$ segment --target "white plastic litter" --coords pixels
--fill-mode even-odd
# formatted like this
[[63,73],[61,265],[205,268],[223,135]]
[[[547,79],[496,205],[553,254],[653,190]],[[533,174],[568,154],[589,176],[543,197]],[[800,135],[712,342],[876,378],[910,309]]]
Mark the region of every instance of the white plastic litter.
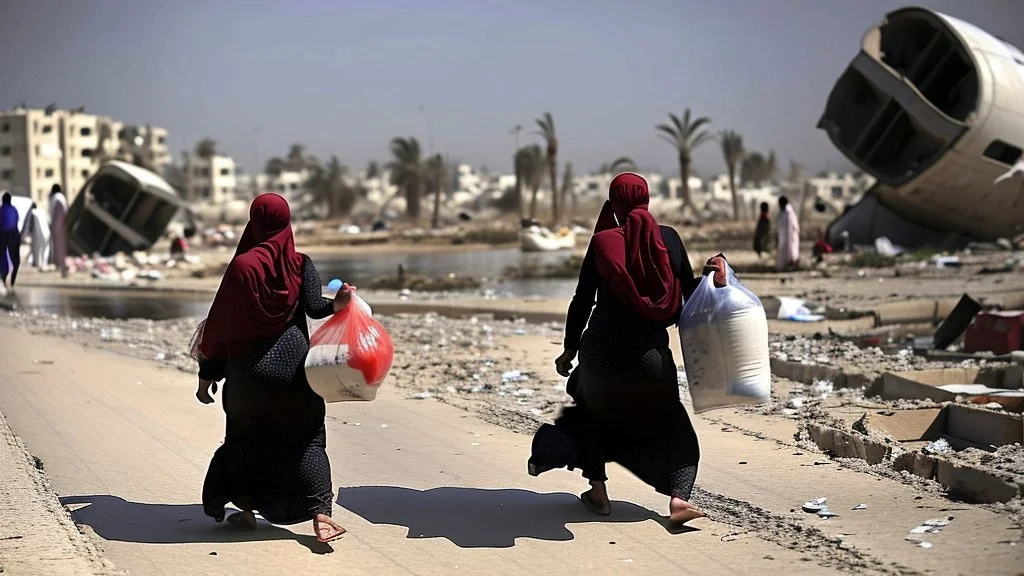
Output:
[[817,513],[827,509],[827,497],[820,497],[806,502],[802,505],[802,509],[806,512],[811,513]]
[[944,454],[952,451],[952,447],[947,440],[943,438],[940,438],[931,442],[924,447],[924,450],[929,453],[936,454]]
[[685,301],[679,321],[679,329],[686,373],[695,412],[731,405],[768,402],[771,391],[771,379],[767,321],[764,309],[758,297],[741,285],[731,268],[727,265],[727,285],[721,288],[715,287],[710,277],[703,277],[691,297]]

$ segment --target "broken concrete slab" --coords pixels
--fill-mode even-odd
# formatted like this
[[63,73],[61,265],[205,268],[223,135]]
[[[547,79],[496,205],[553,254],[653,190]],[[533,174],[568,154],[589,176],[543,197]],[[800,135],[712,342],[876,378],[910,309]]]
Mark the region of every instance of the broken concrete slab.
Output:
[[903,410],[888,412],[877,412],[870,415],[870,427],[880,430],[896,441],[904,442],[926,440],[931,440],[939,437],[945,429],[945,412],[940,408],[927,408],[925,409]]
[[873,441],[855,432],[841,430],[835,427],[811,423],[807,425],[808,434],[813,442],[822,450],[838,458],[858,458],[866,461],[870,464],[878,464],[884,461],[890,453],[890,447],[878,442]]
[[[938,402],[952,401],[966,391],[948,387],[967,384],[984,386],[977,403],[999,402],[1006,410],[1017,411],[1024,406],[1024,400],[1014,393],[1000,394],[1000,390],[1010,392],[1018,390],[1023,367],[1016,364],[1004,367],[994,368],[951,368],[945,369],[883,374],[881,379],[872,386],[868,393],[889,400],[910,399],[928,399]],[[989,388],[994,392],[986,392]]]
[[968,405],[950,404],[944,410],[946,414],[946,423],[945,430],[948,435],[979,445],[993,448],[1009,444],[1024,443],[1024,425],[1021,415],[993,411]]
[[784,378],[806,384],[811,384],[816,381],[823,380],[831,381],[836,388],[858,388],[870,385],[872,379],[863,374],[845,371],[835,367],[820,365],[812,365],[772,358],[770,362],[772,374],[780,378]]
[[952,497],[968,501],[985,503],[1006,502],[1021,495],[1021,487],[1010,481],[983,470],[942,459],[936,461],[935,476],[936,480],[946,488]]

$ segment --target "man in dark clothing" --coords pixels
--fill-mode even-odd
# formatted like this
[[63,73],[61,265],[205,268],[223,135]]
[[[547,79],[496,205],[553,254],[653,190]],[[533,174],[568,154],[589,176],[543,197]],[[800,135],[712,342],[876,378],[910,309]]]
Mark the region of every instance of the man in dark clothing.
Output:
[[769,251],[770,230],[769,210],[769,206],[767,202],[760,203],[760,215],[755,230],[753,242],[753,247],[759,258],[765,253]]
[[15,285],[18,271],[20,267],[20,257],[21,233],[18,226],[19,222],[19,213],[12,203],[12,197],[10,193],[4,193],[2,197],[2,206],[0,206],[0,277],[2,277],[3,285],[6,289],[8,273],[11,272],[11,289]]

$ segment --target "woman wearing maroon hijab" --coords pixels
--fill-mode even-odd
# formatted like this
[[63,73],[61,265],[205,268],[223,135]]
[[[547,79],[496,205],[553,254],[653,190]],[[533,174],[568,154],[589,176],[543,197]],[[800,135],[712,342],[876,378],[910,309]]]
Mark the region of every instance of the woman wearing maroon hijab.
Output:
[[192,356],[199,361],[199,386],[195,396],[204,404],[212,404],[217,381],[225,380],[222,401],[227,420],[225,440],[211,461],[203,489],[204,512],[220,523],[225,517],[225,504],[232,503],[242,511],[229,517],[230,523],[256,529],[255,511],[273,524],[292,524],[312,520],[316,537],[324,543],[337,538],[346,531],[331,519],[333,491],[326,449],[324,400],[310,389],[303,368],[309,345],[306,316],[322,319],[343,308],[351,300],[351,287],[344,288],[333,301],[322,297],[320,278],[309,257],[295,251],[288,204],[280,195],[262,194],[252,201],[250,220],[222,280],[206,320],[201,323],[192,342]]
[[[544,425],[535,435],[529,469],[533,476],[558,467],[580,468],[592,487],[580,497],[589,510],[602,515],[610,514],[605,471],[606,462],[617,462],[669,498],[670,521],[677,526],[705,514],[690,502],[700,453],[697,438],[679,397],[676,368],[669,345],[667,328],[677,324],[684,296],[688,297],[697,286],[683,243],[674,228],[659,226],[648,210],[649,192],[645,178],[628,172],[614,178],[582,266],[576,292],[569,307],[562,355],[555,361],[558,373],[569,378],[567,389],[576,405],[565,409],[554,425]],[[716,283],[724,283],[724,258],[720,255],[708,261],[704,273],[714,273]],[[572,362],[579,353],[579,366],[573,369]]]

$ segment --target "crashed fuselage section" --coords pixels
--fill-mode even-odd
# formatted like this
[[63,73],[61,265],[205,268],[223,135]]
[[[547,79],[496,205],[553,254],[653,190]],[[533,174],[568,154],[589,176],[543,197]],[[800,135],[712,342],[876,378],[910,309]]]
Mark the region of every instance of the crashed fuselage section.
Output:
[[834,86],[819,124],[837,148],[854,163],[879,181],[872,194],[880,205],[911,222],[948,233],[965,233],[982,239],[1016,235],[1024,230],[1024,179],[1007,177],[1021,158],[1021,147],[1024,143],[1024,60],[1018,49],[968,23],[922,8],[905,8],[888,14],[884,22],[865,33],[860,51]]

